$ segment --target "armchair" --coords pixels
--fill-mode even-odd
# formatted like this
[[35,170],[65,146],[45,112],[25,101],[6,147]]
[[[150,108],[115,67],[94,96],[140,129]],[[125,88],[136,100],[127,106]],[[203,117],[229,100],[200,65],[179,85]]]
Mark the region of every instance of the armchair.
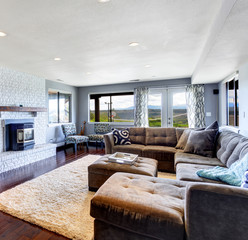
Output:
[[99,141],[101,145],[101,149],[103,149],[104,138],[104,134],[111,132],[111,126],[109,124],[103,123],[95,123],[94,126],[94,130],[95,134],[92,134],[88,135],[89,139],[89,141],[94,141],[96,144],[96,148]]
[[86,149],[88,150],[88,144],[89,138],[86,136],[77,135],[76,132],[76,128],[75,124],[64,124],[63,126],[62,124],[62,129],[65,136],[65,145],[70,144],[74,144],[74,151],[76,154],[77,150],[77,145],[83,143],[87,144],[86,145]]

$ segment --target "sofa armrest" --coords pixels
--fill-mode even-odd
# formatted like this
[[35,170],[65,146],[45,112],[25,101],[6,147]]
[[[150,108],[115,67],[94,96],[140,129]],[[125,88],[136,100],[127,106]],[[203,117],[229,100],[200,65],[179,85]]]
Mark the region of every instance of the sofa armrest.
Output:
[[193,183],[188,185],[186,189],[185,210],[185,227],[188,240],[219,240],[223,239],[228,240],[232,240],[236,239],[243,240],[247,239],[248,233],[247,222],[248,224],[248,190],[243,188],[228,186],[226,185]]
[[112,133],[108,133],[104,135],[105,149],[105,154],[111,154],[113,153],[114,139],[113,133],[111,132]]

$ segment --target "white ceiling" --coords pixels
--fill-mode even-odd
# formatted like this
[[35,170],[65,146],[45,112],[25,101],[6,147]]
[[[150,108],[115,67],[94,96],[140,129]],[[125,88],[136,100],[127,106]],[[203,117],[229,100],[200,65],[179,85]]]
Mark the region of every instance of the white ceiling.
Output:
[[[241,63],[248,60],[248,49],[247,45],[248,35],[248,1],[241,0],[112,0],[107,3],[100,3],[96,0],[0,0],[0,31],[9,34],[5,37],[0,38],[0,64],[21,71],[33,74],[51,80],[62,79],[64,83],[76,86],[86,86],[128,82],[133,79],[148,80],[160,80],[193,76],[193,83],[200,83],[217,82],[236,70]],[[140,46],[134,47],[127,46],[131,42],[139,42]],[[59,57],[62,61],[54,61],[54,57]],[[145,68],[148,63],[151,67]]]

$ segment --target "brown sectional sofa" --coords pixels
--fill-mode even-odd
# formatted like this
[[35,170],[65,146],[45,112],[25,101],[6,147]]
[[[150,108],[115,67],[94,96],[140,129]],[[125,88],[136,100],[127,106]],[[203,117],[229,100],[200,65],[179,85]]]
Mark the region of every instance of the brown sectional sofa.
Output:
[[[230,167],[232,163],[242,158],[248,151],[248,138],[233,132],[228,131],[224,131],[219,134],[216,144],[216,158],[210,158],[193,154],[185,153],[181,150],[175,150],[174,155],[174,168],[176,172],[177,180],[164,179],[153,177],[124,173],[117,173],[110,177],[98,191],[93,198],[91,204],[91,216],[95,218],[94,236],[95,240],[102,239],[134,240],[138,239],[149,240],[221,240],[247,240],[248,232],[247,224],[248,220],[248,190],[237,187],[229,186],[225,184],[198,177],[195,172],[197,169],[210,168],[216,166]],[[141,140],[145,139],[144,132],[148,130],[138,129],[139,134],[135,135],[134,128],[132,134],[136,140],[137,148],[142,149],[140,154],[144,154],[146,147],[151,145],[140,144]],[[162,130],[159,139],[150,142],[156,144],[165,144],[164,134],[169,132],[173,134],[171,140],[175,139],[175,135],[176,129]],[[111,152],[122,150],[112,146]],[[111,141],[111,135],[108,135],[107,141]],[[110,147],[107,142],[107,150],[110,151]],[[161,157],[161,152],[157,155],[153,155]],[[149,133],[149,137],[154,136]],[[169,135],[165,137],[169,140]],[[160,151],[159,145],[157,150]],[[158,135],[156,131],[155,137]],[[169,148],[173,146],[165,146]]]
[[172,172],[174,172],[174,156],[176,152],[181,150],[174,149],[178,141],[177,136],[183,133],[183,129],[177,128],[130,128],[129,131],[130,135],[131,145],[114,145],[114,140],[112,132],[104,136],[105,144],[105,154],[111,154],[115,152],[126,152],[130,153],[137,154],[142,157],[154,158],[154,159],[158,160],[158,170]]

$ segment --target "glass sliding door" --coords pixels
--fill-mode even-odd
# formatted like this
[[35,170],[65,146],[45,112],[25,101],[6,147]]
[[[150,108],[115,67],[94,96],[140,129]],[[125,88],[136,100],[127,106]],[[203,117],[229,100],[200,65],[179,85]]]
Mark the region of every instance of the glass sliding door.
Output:
[[168,89],[168,105],[169,103],[168,110],[168,127],[188,127],[187,111],[186,100],[185,89]]
[[161,89],[151,90],[149,96],[149,104],[148,108],[149,116],[149,126],[152,127],[188,127],[187,113],[186,100],[185,92],[185,88],[170,88],[166,89]]
[[148,112],[149,126],[152,127],[161,127],[162,123],[162,106],[162,95],[161,91],[160,91],[152,90],[149,95],[148,106]]

